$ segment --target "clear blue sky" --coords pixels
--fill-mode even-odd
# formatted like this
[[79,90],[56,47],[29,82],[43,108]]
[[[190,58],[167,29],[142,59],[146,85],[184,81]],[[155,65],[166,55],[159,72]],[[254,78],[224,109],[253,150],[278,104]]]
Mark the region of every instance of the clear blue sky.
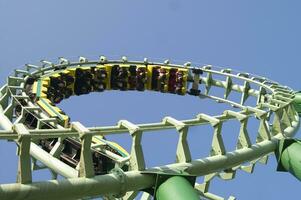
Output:
[[[94,0],[86,1],[17,1],[0,0],[0,84],[4,84],[4,78],[15,68],[25,63],[35,62],[45,58],[53,59],[62,56],[73,58],[80,55],[91,57],[103,54],[108,56],[125,55],[133,59],[147,57],[161,60],[168,59],[180,63],[188,61],[224,66],[265,76],[296,89],[301,89],[300,79],[301,67],[300,51],[301,45],[301,28],[300,24],[301,14],[301,2],[273,0],[259,1],[191,1],[177,0],[161,1],[157,0],[149,1],[98,1]],[[200,112],[219,114],[225,108],[205,100],[201,101],[192,97],[180,97],[150,93],[126,93],[108,92],[84,97],[71,98],[60,105],[74,120],[78,120],[87,126],[116,124],[119,119],[127,119],[134,122],[157,122],[167,115],[182,119],[187,119]],[[253,176],[239,171],[236,179],[230,182],[214,181],[211,191],[224,196],[234,195],[240,200],[265,200],[298,199],[301,183],[288,174],[275,172],[276,164],[273,156],[267,166],[258,165]],[[176,132],[167,132],[159,139],[161,134],[149,134],[144,137],[147,161],[149,167],[174,161]],[[14,182],[17,164],[14,144],[0,141],[1,162],[0,171],[0,183]],[[209,140],[202,140],[201,135],[211,135],[207,130],[197,128],[192,130],[190,138],[194,158],[207,155]],[[129,149],[129,136],[112,139],[122,142]],[[45,179],[47,172],[35,173],[35,180]],[[227,135],[232,134],[235,124],[227,128]]]

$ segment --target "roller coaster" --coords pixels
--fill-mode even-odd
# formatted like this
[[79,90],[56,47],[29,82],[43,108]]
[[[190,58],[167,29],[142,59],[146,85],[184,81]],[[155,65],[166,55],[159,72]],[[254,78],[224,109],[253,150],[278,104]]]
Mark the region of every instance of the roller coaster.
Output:
[[[237,170],[253,173],[256,163],[267,163],[269,155],[275,153],[279,163],[278,170],[289,171],[299,179],[300,166],[288,164],[284,156],[290,145],[297,143],[293,138],[299,127],[299,113],[301,113],[301,95],[288,87],[266,78],[246,73],[239,73],[227,68],[221,69],[210,65],[194,66],[188,62],[182,65],[172,64],[167,60],[161,63],[152,62],[147,59],[140,61],[129,61],[126,56],[118,60],[110,60],[101,55],[98,60],[91,61],[81,56],[78,61],[73,62],[60,57],[58,63],[42,60],[40,65],[26,64],[23,69],[18,69],[8,77],[7,82],[0,90],[0,125],[3,129],[0,133],[0,140],[14,141],[17,145],[19,161],[18,162],[17,183],[0,185],[0,200],[43,199],[92,199],[99,197],[106,199],[167,199],[207,199],[218,200],[227,199],[214,194],[209,190],[210,182],[216,178],[227,180],[235,179]],[[231,105],[234,109],[222,111],[220,115],[214,116],[202,113],[191,119],[178,120],[168,115],[159,122],[143,124],[135,124],[126,120],[120,120],[117,125],[100,127],[85,127],[79,122],[72,122],[70,118],[57,104],[70,97],[84,95],[93,92],[103,92],[111,90],[166,93],[183,96],[190,95],[201,99],[206,98],[217,102]],[[165,166],[147,167],[143,152],[142,137],[145,132],[174,129],[178,132],[178,142],[175,154],[175,162]],[[209,125],[213,128],[210,153],[209,157],[193,160],[187,140],[190,127]],[[224,142],[223,124],[231,120],[239,121],[240,127],[235,150],[227,152]],[[116,134],[130,134],[132,141],[131,151],[127,152],[124,148],[115,142],[109,141],[106,136]],[[32,172],[46,168],[50,170],[54,180],[39,182],[32,182]],[[258,121],[258,130],[248,130],[247,121],[251,118]],[[240,94],[240,102],[231,99],[231,93]],[[214,90],[223,88],[224,92],[222,96],[214,95]],[[251,143],[250,134],[256,134],[256,142]],[[197,184],[196,177],[204,177],[204,182]],[[254,104],[248,103],[250,98],[255,99]],[[62,180],[57,179],[58,175],[66,178]],[[230,195],[229,200],[237,199]]]

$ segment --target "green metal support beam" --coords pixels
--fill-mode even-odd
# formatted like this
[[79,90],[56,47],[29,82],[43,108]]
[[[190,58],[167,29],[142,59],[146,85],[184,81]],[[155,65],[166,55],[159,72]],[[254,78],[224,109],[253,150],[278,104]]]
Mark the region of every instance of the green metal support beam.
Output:
[[[276,149],[275,153],[278,163],[277,171],[282,171],[291,173],[294,176],[299,180],[301,181],[301,153],[300,155],[301,149],[301,140],[293,139],[282,139],[284,140],[280,140],[278,144],[278,148]],[[294,107],[297,112],[298,112],[299,116],[301,116],[301,92],[297,92],[295,95],[293,102]]]
[[80,133],[81,147],[81,153],[79,165],[79,177],[83,177],[90,178],[94,176],[94,172],[92,156],[91,147],[92,137],[90,133],[89,135],[89,130],[82,125],[81,123],[77,122],[73,122],[72,124],[72,128]]
[[300,117],[301,115],[301,91],[297,92],[295,95],[294,102],[293,103],[296,110],[298,113]]
[[299,180],[301,181],[301,142],[300,140],[292,139],[285,139],[279,141],[278,149],[276,150],[275,154],[278,161],[278,164],[277,171],[280,171],[289,172]]
[[78,199],[86,197],[93,197],[101,195],[111,195],[118,194],[125,191],[137,191],[152,187],[155,182],[155,176],[147,174],[143,174],[134,172],[127,172],[125,175],[125,180],[126,184],[121,183],[116,175],[112,174],[102,175],[91,178],[76,178],[60,180],[54,180],[35,183],[29,184],[6,184],[0,185],[0,200],[42,200],[54,200],[52,199],[61,200],[65,200],[67,196],[69,199]]
[[23,184],[27,184],[32,182],[31,164],[30,153],[30,142],[31,144],[30,136],[29,132],[23,124],[15,124],[14,129],[17,133],[19,136],[19,138],[17,142],[18,146],[18,154],[19,158],[18,165],[18,169],[17,182]]
[[156,199],[159,200],[200,200],[199,196],[197,192],[191,184],[186,178],[179,176],[174,176],[165,181],[164,183],[159,186],[156,192]]
[[[297,112],[301,115],[301,92],[297,93],[290,89],[272,81],[245,73],[233,74],[228,69],[216,70],[211,66],[205,66],[201,68],[188,65],[171,65],[165,61],[164,66],[183,67],[191,72],[188,77],[189,82],[193,82],[191,90],[186,90],[200,98],[209,98],[220,103],[227,103],[242,111],[227,111],[218,116],[211,116],[204,114],[199,114],[196,118],[185,120],[178,120],[171,117],[166,117],[160,122],[149,124],[135,124],[122,119],[116,126],[87,128],[76,122],[69,128],[62,128],[53,118],[49,118],[29,97],[24,90],[25,82],[28,78],[19,75],[29,75],[37,78],[52,73],[64,68],[80,67],[91,67],[100,64],[151,64],[146,60],[142,62],[130,62],[124,57],[119,61],[108,61],[103,55],[98,61],[90,62],[85,58],[81,57],[79,62],[73,63],[64,58],[59,58],[59,65],[43,60],[41,67],[26,64],[27,71],[15,71],[15,76],[8,77],[8,84],[0,89],[0,126],[5,130],[0,132],[0,139],[15,140],[19,147],[19,160],[18,179],[17,183],[0,185],[0,200],[29,199],[67,199],[87,198],[102,195],[106,198],[121,198],[125,200],[135,199],[137,193],[142,190],[150,193],[144,193],[142,200],[150,199],[150,195],[154,195],[154,198],[163,200],[168,199],[199,199],[199,195],[211,199],[224,199],[209,192],[209,183],[214,178],[219,177],[225,180],[233,179],[237,170],[241,169],[251,173],[256,163],[261,160],[266,161],[267,155],[274,151],[278,148],[278,140],[293,137],[300,124]],[[91,148],[97,148],[91,142],[93,136],[100,135],[124,134],[129,133],[132,138],[131,156],[124,161],[118,161],[118,164],[129,161],[131,171],[125,172],[118,168],[105,175],[95,177],[91,153]],[[167,129],[177,129],[179,136],[177,151],[177,162],[164,166],[148,168],[143,153],[142,139],[145,132],[153,132]],[[79,137],[81,144],[81,153],[79,165],[74,169],[58,159],[63,146],[59,141],[49,154],[32,141],[42,139],[59,138],[63,139],[67,137]],[[189,127],[210,124],[214,130],[210,156],[202,159],[192,160],[187,139]],[[301,143],[295,140],[284,140],[278,151],[279,169],[289,171],[300,180],[301,174],[299,164],[301,158],[298,154],[301,149]],[[67,178],[66,180],[55,180],[32,183],[30,167],[30,157],[42,163],[44,167],[48,167],[55,176],[59,174]],[[223,123],[234,119],[240,122],[240,130],[236,150],[232,152],[226,151],[222,136],[226,136],[222,129]],[[251,143],[247,127],[248,119],[254,116],[260,121],[256,143]],[[14,126],[14,124],[25,122],[25,112],[32,112],[36,115],[38,122],[37,129],[28,130],[21,124]],[[19,117],[13,113],[17,102],[22,99],[28,101],[28,105],[22,106],[22,112]],[[232,91],[242,93],[241,102],[236,102],[226,99]],[[194,189],[196,176],[204,176],[205,184],[199,184],[199,194]],[[225,89],[224,98],[211,95],[216,87]],[[247,105],[249,97],[256,97],[257,103],[254,108]],[[56,129],[40,129],[43,123],[51,123]],[[199,91],[200,84],[205,84],[205,94]],[[272,128],[269,127],[270,117],[275,115]],[[244,85],[238,84],[237,80],[243,81]],[[194,178],[193,183],[190,179],[189,175]],[[224,77],[218,81],[219,76]],[[247,166],[245,162],[251,162]],[[202,71],[205,75],[201,76]]]

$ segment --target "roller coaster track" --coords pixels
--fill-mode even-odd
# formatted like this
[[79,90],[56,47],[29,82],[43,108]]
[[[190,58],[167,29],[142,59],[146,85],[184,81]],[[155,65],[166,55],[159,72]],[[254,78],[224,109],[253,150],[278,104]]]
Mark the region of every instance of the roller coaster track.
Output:
[[[7,82],[0,90],[0,125],[3,129],[0,133],[0,139],[17,142],[19,160],[18,164],[17,183],[5,184],[0,185],[0,200],[43,199],[87,199],[100,196],[105,199],[135,199],[140,191],[145,191],[140,199],[151,199],[157,188],[159,180],[170,175],[189,176],[201,199],[225,199],[209,191],[210,182],[215,178],[226,180],[234,179],[237,171],[242,170],[252,174],[256,163],[266,163],[269,155],[275,151],[278,141],[285,138],[292,138],[299,126],[299,117],[293,105],[293,101],[295,92],[290,88],[265,78],[245,73],[235,73],[230,69],[220,69],[209,65],[197,67],[187,63],[180,65],[171,64],[167,61],[163,63],[154,63],[147,60],[139,61],[129,61],[124,57],[120,60],[108,60],[102,56],[98,61],[89,61],[81,56],[78,62],[72,62],[64,58],[60,58],[58,64],[42,60],[40,65],[27,64],[23,69],[14,70],[14,74],[8,77]],[[31,77],[40,78],[62,70],[80,67],[91,67],[104,64],[111,65],[147,65],[165,66],[177,69],[185,69],[189,70],[187,90],[187,95],[193,95],[201,99],[206,98],[214,100],[218,103],[225,103],[231,105],[234,109],[222,111],[220,115],[212,116],[202,113],[191,119],[183,120],[178,120],[169,116],[156,123],[135,124],[125,120],[118,121],[117,125],[101,127],[85,127],[79,122],[71,122],[69,127],[62,126],[49,116],[34,102],[26,91],[25,83]],[[98,175],[94,173],[91,151],[98,148],[91,143],[92,136],[104,136],[114,134],[130,134],[132,141],[131,151],[128,157],[114,157],[115,167],[109,173]],[[158,166],[151,169],[146,166],[141,139],[145,132],[174,129],[178,132],[178,145],[175,153],[176,161],[165,166]],[[210,155],[208,157],[192,160],[187,139],[190,127],[209,125],[213,127]],[[81,144],[79,163],[77,167],[72,167],[59,159],[63,146],[63,141],[67,138],[75,138]],[[236,150],[230,152],[226,150],[223,139],[225,135],[222,124],[230,120],[235,120],[239,122],[240,128],[237,140]],[[41,168],[47,168],[52,172],[54,180],[40,182],[32,182],[32,172]],[[45,151],[37,141],[58,138],[51,152]],[[26,113],[30,113],[36,119],[38,124],[36,128],[29,128],[25,123]],[[252,118],[257,120],[259,125],[257,130],[248,130],[247,123]],[[241,93],[241,98],[239,103],[229,99],[231,93]],[[212,93],[218,88],[224,88],[224,95],[215,97]],[[195,183],[195,177],[204,176],[204,183]],[[248,105],[248,98],[255,98],[256,104]],[[250,134],[256,135],[256,142],[251,143]],[[64,176],[65,180],[56,180],[57,175]],[[41,124],[49,124],[48,128],[41,129]],[[20,112],[19,116],[15,114],[17,105]],[[122,169],[126,165],[130,166],[128,170]],[[236,199],[231,195],[228,199]],[[229,133],[226,137],[232,137]]]

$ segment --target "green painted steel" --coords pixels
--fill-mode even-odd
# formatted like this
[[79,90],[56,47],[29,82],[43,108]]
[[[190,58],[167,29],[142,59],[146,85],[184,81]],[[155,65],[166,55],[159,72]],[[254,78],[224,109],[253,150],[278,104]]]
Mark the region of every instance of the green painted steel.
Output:
[[295,95],[294,102],[294,106],[300,117],[301,115],[301,91],[297,92]]
[[115,174],[108,174],[104,175],[96,176],[92,178],[83,178],[79,177],[60,180],[53,180],[40,182],[36,182],[31,184],[2,184],[0,188],[0,200],[59,200],[90,199],[86,197],[93,197],[101,195],[112,195],[112,199],[118,198],[118,196],[122,196],[127,191],[137,191],[142,190],[145,188],[150,188],[155,182],[155,177],[151,175],[147,174],[143,174],[135,172],[129,172],[124,176],[124,180],[126,183],[120,181],[119,175]]
[[164,183],[160,185],[156,193],[156,199],[159,200],[189,200],[199,200],[199,196],[194,187],[190,184],[188,180],[183,177],[178,176],[174,176],[165,181]]
[[[79,61],[71,62],[61,57],[58,64],[43,61],[41,66],[27,64],[25,70],[21,70],[8,78],[7,84],[0,88],[0,125],[4,130],[0,132],[0,140],[13,140],[19,145],[18,183],[10,184],[0,184],[0,200],[10,200],[65,199],[88,198],[95,196],[104,196],[104,198],[130,200],[136,198],[139,191],[148,191],[147,195],[143,195],[141,199],[150,199],[153,192],[156,199],[199,199],[199,196],[209,199],[225,199],[210,192],[211,181],[218,177],[224,180],[230,180],[236,178],[235,173],[240,170],[252,173],[256,164],[260,162],[266,164],[269,154],[276,150],[279,171],[289,171],[300,180],[301,174],[298,164],[301,160],[297,152],[301,152],[301,143],[291,139],[299,128],[301,109],[301,92],[296,92],[289,88],[265,78],[246,73],[241,73],[208,65],[200,67],[195,67],[190,64],[176,65],[165,63],[152,63],[147,60],[141,61],[129,61],[124,57],[120,60],[108,60],[102,55],[98,61],[89,61],[81,56]],[[29,77],[44,77],[67,68],[84,67],[93,67],[104,64],[115,65],[160,65],[184,68],[190,70],[189,81],[194,84],[189,88],[197,91],[202,84],[206,88],[197,95],[200,99],[206,98],[231,105],[238,110],[225,110],[218,115],[213,116],[201,113],[191,119],[180,120],[167,116],[157,123],[134,124],[126,120],[121,120],[115,125],[103,127],[95,127],[76,129],[76,122],[72,122],[70,128],[64,128],[46,114],[35,102],[31,101],[25,89],[25,84]],[[93,136],[105,136],[115,134],[130,134],[132,143],[130,157],[125,159],[114,157],[118,166],[108,174],[96,175],[90,172],[93,164],[89,156],[90,147],[96,148],[89,138]],[[146,132],[154,132],[167,129],[176,129],[178,136],[177,148],[175,154],[176,162],[163,166],[149,167],[144,157],[141,139]],[[209,157],[192,160],[188,140],[190,127],[208,125],[213,128]],[[61,143],[66,137],[73,137],[81,141],[83,151],[82,151],[77,169],[71,167],[59,159]],[[49,168],[55,179],[58,173],[67,179],[38,182],[32,182],[32,177],[28,161],[30,156],[42,165],[38,166],[36,162],[32,162],[32,170],[38,170],[40,166]],[[225,147],[223,138],[232,136],[237,134],[226,134],[223,128],[222,123],[235,119],[240,125],[239,133],[235,150],[231,151]],[[38,124],[37,129],[28,129],[21,128],[24,124],[27,112],[32,112],[38,123],[51,123],[54,129],[42,129]],[[43,150],[34,141],[53,138],[61,138],[55,144],[54,151],[48,152]],[[258,120],[258,129],[249,130],[247,125],[249,118]],[[232,91],[241,94],[241,98],[237,102],[227,98]],[[216,88],[225,89],[225,94],[214,96],[211,91]],[[14,110],[19,104],[22,111],[20,116],[14,115]],[[122,171],[121,166],[127,162],[131,167],[129,171]],[[204,176],[204,183],[195,182],[195,177]],[[249,105],[248,98],[256,99],[256,105]],[[250,141],[251,134],[257,139],[254,143]],[[21,105],[20,100],[27,101],[27,105]],[[189,176],[193,176],[194,180],[190,181]],[[203,75],[199,74],[202,70]]]
[[280,140],[278,153],[275,154],[278,158],[278,171],[285,171],[289,172],[299,180],[301,181],[301,141],[293,139],[287,139],[281,141]]

